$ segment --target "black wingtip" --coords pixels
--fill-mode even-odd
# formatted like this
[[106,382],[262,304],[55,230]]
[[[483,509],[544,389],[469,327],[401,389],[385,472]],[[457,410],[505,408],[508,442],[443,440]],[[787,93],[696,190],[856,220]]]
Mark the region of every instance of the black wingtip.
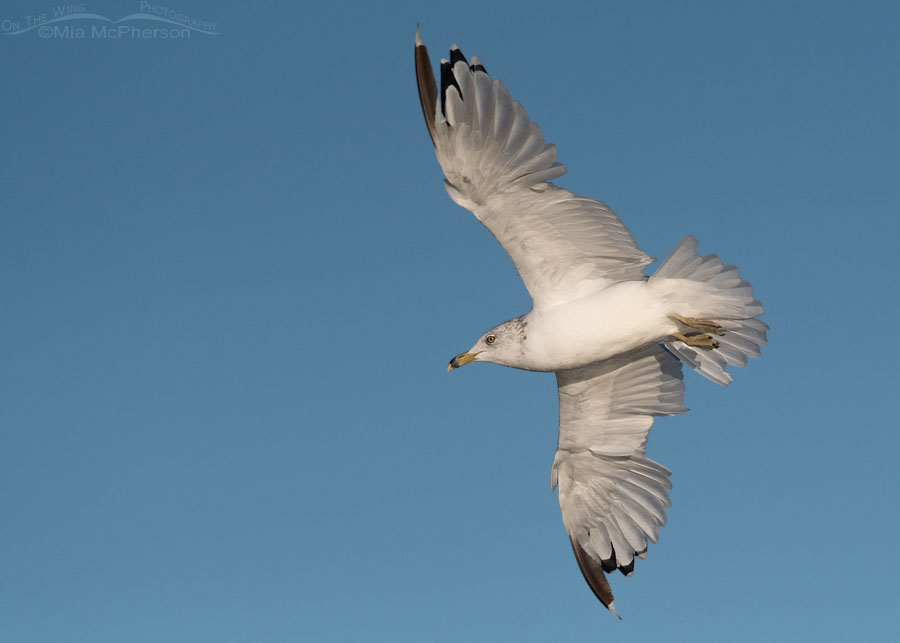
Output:
[[450,65],[453,66],[458,62],[461,61],[468,65],[466,58],[455,44],[451,46],[450,53]]
[[472,56],[471,63],[469,67],[470,71],[475,72],[482,72],[488,74],[484,66],[478,56]]
[[576,560],[583,575],[587,583],[598,600],[608,609],[617,616],[619,616],[613,605],[614,598],[609,584],[604,571],[604,567],[586,552],[574,539],[570,537],[570,541]]
[[433,145],[435,142],[434,107],[439,98],[441,113],[446,117],[446,97],[449,87],[455,87],[461,99],[465,99],[453,71],[454,65],[459,62],[466,64],[472,72],[482,72],[487,73],[485,68],[478,59],[477,56],[473,56],[473,62],[470,66],[465,57],[455,44],[450,47],[450,60],[441,60],[440,71],[440,94],[438,91],[427,50],[421,39],[418,25],[417,24],[415,43],[415,65],[418,89],[424,117]]
[[418,25],[417,24],[414,54],[416,76],[419,95],[424,118],[432,142],[435,146],[435,133],[434,129],[435,107],[438,97],[436,84],[427,50],[420,38]]
[[446,117],[446,93],[449,87],[455,87],[460,97],[463,98],[461,90],[453,73],[451,64],[445,60],[441,60],[441,91],[440,95],[441,101],[441,108],[442,112]]
[[614,547],[611,544],[611,554],[609,558],[599,561],[605,573],[612,573],[617,569],[618,565],[616,560],[615,551]]

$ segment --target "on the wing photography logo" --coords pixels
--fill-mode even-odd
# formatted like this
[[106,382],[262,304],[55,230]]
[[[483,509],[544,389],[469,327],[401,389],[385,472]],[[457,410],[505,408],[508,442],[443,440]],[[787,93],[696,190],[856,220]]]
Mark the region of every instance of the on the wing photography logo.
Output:
[[62,4],[51,7],[39,13],[32,13],[16,18],[5,17],[0,20],[0,32],[5,36],[23,36],[36,34],[38,38],[60,40],[147,40],[190,39],[193,35],[208,36],[218,35],[218,22],[189,15],[181,11],[153,2],[142,0],[139,4],[139,11],[120,18],[112,18],[88,11],[86,3]]

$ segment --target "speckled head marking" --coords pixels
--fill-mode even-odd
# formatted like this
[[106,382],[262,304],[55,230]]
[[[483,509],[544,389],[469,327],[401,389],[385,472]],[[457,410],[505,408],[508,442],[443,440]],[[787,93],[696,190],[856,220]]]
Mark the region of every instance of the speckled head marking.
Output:
[[523,317],[518,317],[502,323],[490,329],[481,336],[470,350],[457,356],[449,362],[448,371],[474,361],[489,362],[507,366],[515,366],[521,362],[524,354],[525,344],[527,340],[527,320]]

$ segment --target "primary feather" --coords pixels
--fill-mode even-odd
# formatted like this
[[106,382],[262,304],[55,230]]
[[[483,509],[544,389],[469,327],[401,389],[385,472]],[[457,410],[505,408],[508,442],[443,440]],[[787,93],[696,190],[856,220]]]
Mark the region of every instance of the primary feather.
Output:
[[[609,280],[643,279],[642,269],[654,260],[641,251],[624,225],[608,206],[546,182],[565,174],[565,167],[556,161],[556,146],[545,143],[541,131],[498,78],[491,80],[480,63],[469,66],[455,45],[451,50],[451,61],[442,61],[440,96],[422,95],[423,109],[445,179],[445,187],[453,200],[470,211],[491,231],[512,259],[537,307],[557,302],[588,277],[601,286]],[[416,62],[420,88],[432,76],[424,45],[417,44]]]

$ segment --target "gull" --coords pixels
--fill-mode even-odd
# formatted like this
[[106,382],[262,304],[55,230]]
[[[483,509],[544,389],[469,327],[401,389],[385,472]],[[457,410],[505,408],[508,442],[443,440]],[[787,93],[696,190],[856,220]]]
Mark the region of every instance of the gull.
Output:
[[686,235],[649,277],[643,270],[656,260],[643,253],[616,214],[602,202],[574,194],[549,182],[566,172],[556,160],[556,151],[499,79],[492,79],[477,56],[468,61],[455,44],[440,65],[440,92],[428,56],[417,29],[415,45],[415,72],[424,117],[450,199],[473,213],[507,251],[532,299],[532,309],[483,333],[469,350],[451,359],[448,371],[473,362],[488,362],[525,370],[556,373],[559,401],[559,441],[551,470],[551,490],[557,489],[563,522],[581,573],[600,602],[618,617],[607,575],[617,570],[630,578],[637,558],[645,559],[649,543],[656,543],[670,503],[670,470],[645,457],[646,439],[655,417],[684,413],[682,361],[713,382],[726,385],[733,381],[725,365],[742,366],[766,344],[767,325],[758,318],[764,310],[734,266],[726,265],[715,255],[699,256],[697,239]]

